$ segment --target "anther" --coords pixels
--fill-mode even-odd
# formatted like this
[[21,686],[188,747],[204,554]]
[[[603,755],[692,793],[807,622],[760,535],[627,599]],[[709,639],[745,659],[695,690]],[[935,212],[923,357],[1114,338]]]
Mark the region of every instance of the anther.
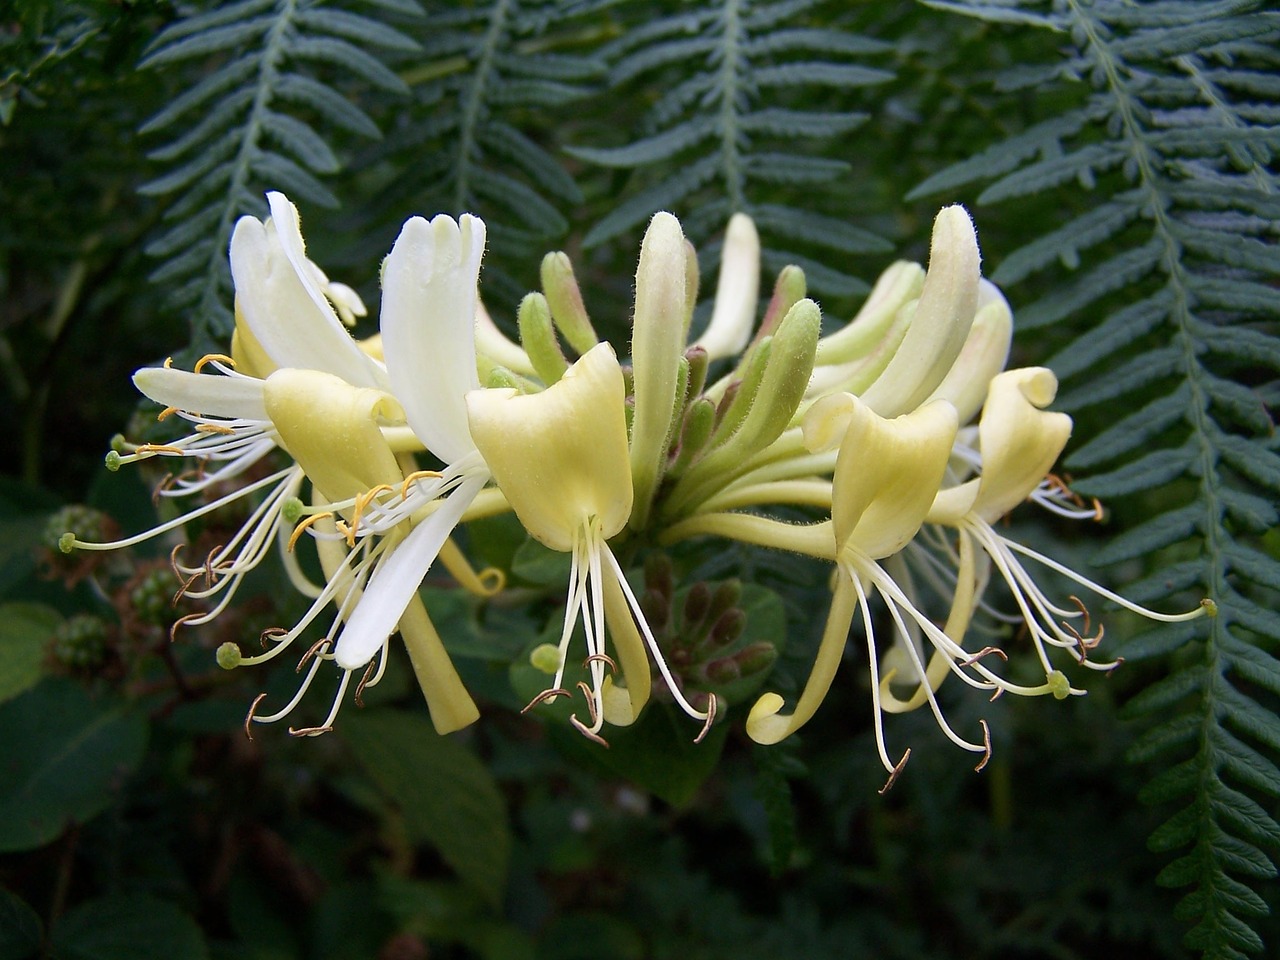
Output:
[[289,631],[280,627],[269,627],[261,632],[260,637],[260,643],[263,649],[267,649],[269,641],[276,642],[282,637],[288,636]]
[[522,715],[541,703],[546,701],[550,701],[560,696],[570,697],[571,693],[567,690],[563,688],[549,688],[536,695],[521,711]]
[[315,514],[309,516],[296,526],[289,539],[287,545],[287,550],[292,553],[299,538],[310,526],[322,519],[330,518],[334,515],[330,512]]
[[909,747],[904,753],[902,757],[895,767],[890,771],[890,775],[885,783],[877,792],[881,795],[886,794],[892,787],[905,766],[911,754],[911,750]]
[[181,408],[170,406],[165,408],[157,414],[156,421],[163,421],[175,413],[179,412]]
[[171,643],[176,641],[176,632],[182,626],[191,621],[199,619],[205,615],[201,613],[195,613],[182,616],[171,625],[169,632],[169,637]]
[[375,667],[375,661],[371,659],[367,665],[363,676],[357,686],[354,696],[354,701],[357,706],[363,708],[364,704],[362,697],[363,692],[372,677]]
[[315,737],[332,731],[332,726],[317,726],[315,727],[297,728],[289,727],[288,732],[291,736],[298,737]]
[[598,662],[602,663],[608,667],[611,672],[616,673],[618,668],[615,661],[605,653],[597,653],[589,656],[583,661],[583,666],[587,667],[593,663]]
[[144,443],[137,447],[135,453],[140,454],[169,453],[181,456],[186,455],[186,451],[183,449],[174,445]]
[[989,727],[985,719],[980,719],[980,723],[982,727],[984,735],[984,756],[974,769],[976,773],[983,770],[991,758],[992,754],[991,737]]
[[244,729],[247,739],[251,741],[254,739],[251,732],[251,724],[255,717],[256,711],[262,701],[266,698],[267,694],[264,692],[257,695],[253,701],[249,709],[244,722]]
[[586,701],[591,720],[592,727],[598,727],[600,718],[595,695],[591,687],[583,681],[579,681],[576,685],[583,694]]
[[704,724],[699,734],[695,737],[693,742],[696,744],[701,742],[712,727],[717,711],[718,699],[715,694],[711,694],[708,704]]
[[195,427],[195,432],[205,434],[234,435],[235,431],[230,427],[220,424],[200,424]]
[[170,490],[172,489],[178,478],[171,472],[165,475],[156,485],[151,496],[151,501],[153,506],[158,506],[161,497]]
[[406,476],[400,487],[400,494],[402,501],[408,498],[408,489],[411,484],[422,479],[438,479],[443,475],[437,471],[425,470],[420,470],[413,472]]
[[608,749],[610,744],[601,736],[583,724],[576,716],[570,716],[570,721],[582,735]]
[[295,670],[296,673],[300,673],[304,666],[315,656],[322,655],[321,648],[328,645],[330,641],[328,637],[322,637],[307,650],[300,659]]
[[1008,656],[1001,648],[994,646],[987,646],[978,651],[965,660],[959,663],[958,666],[963,667],[969,667],[979,662],[988,655],[996,655],[1006,662],[1009,660]]
[[361,494],[357,495],[354,499],[354,505],[348,542],[348,546],[354,546],[354,540],[361,517],[366,508],[381,492],[394,490],[389,484],[380,484]]
[[229,356],[221,354],[206,354],[198,360],[194,367],[194,372],[199,373],[205,365],[210,363],[219,362],[234,369],[236,364],[234,360]]

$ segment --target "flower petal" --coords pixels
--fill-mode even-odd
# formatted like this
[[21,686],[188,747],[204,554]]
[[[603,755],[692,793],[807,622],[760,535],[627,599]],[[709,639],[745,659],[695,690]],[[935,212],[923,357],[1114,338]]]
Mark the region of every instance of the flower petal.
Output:
[[269,419],[263,397],[263,381],[248,377],[217,376],[161,367],[147,367],[134,372],[133,381],[138,390],[150,399],[164,406],[220,418],[265,421]]
[[568,552],[586,520],[598,519],[605,540],[617,534],[627,522],[633,503],[627,446],[624,379],[612,347],[603,341],[574,363],[558,382],[540,393],[521,395],[510,389],[475,390],[467,395],[471,434],[504,495],[530,534],[553,550]]
[[[296,212],[290,204],[269,227],[251,217],[242,217],[233,231],[230,250],[231,267],[236,289],[236,305],[249,332],[276,366],[320,370],[331,373],[357,386],[384,387],[386,377],[372,360],[364,355],[339,320],[307,269],[299,271],[292,261],[284,242],[301,247]],[[295,249],[293,255],[306,257]]]
[[391,387],[404,405],[409,424],[432,453],[449,463],[475,450],[468,431],[465,395],[479,386],[476,364],[475,332],[478,276],[485,243],[485,225],[480,219],[464,214],[458,222],[442,214],[429,222],[420,217],[411,218],[404,225],[382,269],[381,328]]

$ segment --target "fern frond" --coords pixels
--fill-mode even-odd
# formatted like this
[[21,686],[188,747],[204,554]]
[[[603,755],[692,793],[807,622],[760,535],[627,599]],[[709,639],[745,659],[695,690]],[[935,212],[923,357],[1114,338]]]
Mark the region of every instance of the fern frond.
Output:
[[[808,249],[823,247],[846,254],[888,251],[889,245],[878,235],[817,211],[819,195],[828,202],[829,191],[814,188],[832,182],[852,169],[843,158],[822,154],[823,145],[858,128],[867,117],[859,111],[830,109],[844,93],[890,81],[890,71],[863,62],[892,50],[891,44],[844,30],[814,28],[813,3],[771,0],[719,0],[667,15],[629,32],[603,51],[610,63],[610,84],[616,92],[640,76],[665,91],[648,110],[637,134],[619,146],[574,146],[569,153],[588,163],[631,171],[622,200],[587,233],[584,244],[594,247],[640,225],[658,206],[676,211],[695,244],[723,229],[724,218],[737,211],[751,214],[761,232],[766,264],[809,262],[815,268],[806,274],[811,287],[827,293],[845,294],[866,288],[848,272],[815,265]],[[829,108],[820,111],[802,105],[817,102]]]
[[[970,160],[933,175],[915,195],[985,182],[978,204],[997,204],[1078,183],[1070,202],[998,266],[994,280],[1036,288],[1040,298],[1018,314],[1020,327],[1071,333],[1072,338],[1049,363],[1065,380],[1061,402],[1101,428],[1067,462],[1093,474],[1075,484],[1086,495],[1113,497],[1160,490],[1157,513],[1115,539],[1096,558],[1101,563],[1170,555],[1184,559],[1133,584],[1144,602],[1176,606],[1187,587],[1215,601],[1219,614],[1205,625],[1175,624],[1148,631],[1121,650],[1126,658],[1164,656],[1172,671],[1131,700],[1130,715],[1163,717],[1132,749],[1133,759],[1163,764],[1142,799],[1179,808],[1150,838],[1152,849],[1185,852],[1159,875],[1160,884],[1191,888],[1178,913],[1194,922],[1186,943],[1211,957],[1237,957],[1264,948],[1255,923],[1268,910],[1253,886],[1274,876],[1280,828],[1272,812],[1280,791],[1279,659],[1280,619],[1273,611],[1280,584],[1280,561],[1250,542],[1276,521],[1280,479],[1274,425],[1258,388],[1280,375],[1280,248],[1277,244],[1277,111],[1280,87],[1262,78],[1274,67],[1280,20],[1259,2],[1224,0],[1208,3],[1057,0],[1050,6],[1025,0],[929,2],[931,6],[998,22],[1068,31],[1073,47],[1039,74],[1056,96],[1074,98],[1067,114],[1039,121]],[[1119,401],[1132,413],[1115,419],[1099,408]]]
[[[175,285],[174,306],[186,312],[193,341],[227,332],[231,324],[229,271],[226,255],[231,229],[240,214],[265,212],[264,190],[278,188],[314,205],[336,206],[338,200],[320,179],[343,167],[324,132],[326,126],[367,137],[378,137],[378,127],[364,111],[330,83],[329,74],[351,76],[388,91],[403,92],[404,84],[375,54],[413,50],[417,44],[403,32],[364,15],[306,0],[242,0],[196,13],[169,26],[156,39],[140,66],[177,78],[200,77],[143,126],[141,133],[168,135],[168,142],[152,150],[148,157],[169,169],[140,188],[144,194],[169,199],[161,233],[148,244],[147,252],[166,261],[153,273],[153,280]],[[417,8],[404,2],[391,5],[401,12]]]

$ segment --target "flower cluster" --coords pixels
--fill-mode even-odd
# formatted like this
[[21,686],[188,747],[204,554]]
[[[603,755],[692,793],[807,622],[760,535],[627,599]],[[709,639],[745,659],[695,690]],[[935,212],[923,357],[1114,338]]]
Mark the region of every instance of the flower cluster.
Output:
[[[297,211],[282,194],[271,193],[269,220],[241,219],[230,242],[236,324],[228,355],[205,356],[189,372],[166,365],[137,371],[135,386],[190,430],[170,443],[116,444],[107,466],[168,457],[184,465],[157,493],[197,505],[138,537],[101,544],[63,536],[62,549],[111,549],[166,534],[235,500],[249,503],[248,518],[234,536],[195,562],[172,550],[181,596],[204,603],[177,625],[208,623],[230,604],[245,576],[277,548],[293,585],[313,602],[295,625],[263,633],[263,652],[247,656],[235,642],[218,648],[218,662],[229,670],[300,650],[298,694],[270,714],[255,700],[245,727],[289,717],[326,662],[337,667],[337,686],[327,718],[291,733],[310,736],[330,730],[355,676],[355,697],[382,678],[391,636],[401,635],[438,731],[456,731],[479,716],[418,592],[437,559],[464,588],[488,596],[505,587],[501,570],[475,571],[451,535],[469,520],[511,511],[532,539],[571,558],[560,640],[533,652],[551,682],[529,705],[583,695],[571,723],[587,737],[605,744],[605,727],[633,724],[656,687],[693,719],[699,740],[723,711],[722,697],[688,689],[671,650],[720,649],[743,633],[732,589],[689,595],[684,621],[701,624],[698,642],[677,643],[649,618],[615,550],[622,543],[672,545],[691,538],[716,537],[817,558],[832,564],[832,603],[812,674],[789,714],[777,693],[760,695],[745,720],[749,736],[774,744],[803,726],[820,708],[858,614],[868,655],[877,744],[891,784],[911,751],[893,760],[884,741],[883,714],[928,706],[949,739],[987,760],[991,735],[963,736],[946,721],[936,691],[948,675],[993,697],[1080,694],[1051,657],[1057,647],[1082,667],[1107,670],[1116,663],[1092,659],[1102,635],[1078,597],[1056,600],[1032,576],[1027,559],[1147,618],[1180,621],[1209,611],[1164,615],[1139,607],[998,532],[995,523],[1026,499],[1071,518],[1096,515],[1051,472],[1072,430],[1068,416],[1048,411],[1058,384],[1047,368],[1006,369],[1013,317],[1000,291],[982,277],[974,225],[960,206],[943,209],[934,224],[928,268],[900,261],[883,272],[856,318],[829,333],[797,267],[783,269],[759,320],[760,241],[749,218],[738,214],[729,222],[710,321],[691,342],[698,262],[675,216],[656,214],[640,247],[629,363],[595,333],[567,256],[549,253],[542,265],[542,288],[518,305],[519,344],[507,338],[489,318],[477,294],[486,225],[473,216],[409,219],[382,266],[379,334],[359,342],[347,330],[366,310],[354,290],[330,280],[306,254]],[[1005,650],[973,640],[985,589],[996,578],[1006,584],[1043,673],[1038,683],[1016,683],[1004,672]],[[714,661],[719,672],[766,671],[773,653],[758,646]],[[315,549],[324,582],[311,582],[294,554],[304,540]],[[565,668],[580,663],[582,680],[569,689]],[[317,620],[319,639],[300,643]]]

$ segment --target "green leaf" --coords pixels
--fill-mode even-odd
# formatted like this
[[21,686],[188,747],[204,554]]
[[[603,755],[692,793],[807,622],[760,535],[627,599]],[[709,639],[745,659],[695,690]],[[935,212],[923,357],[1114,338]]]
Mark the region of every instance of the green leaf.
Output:
[[0,852],[32,849],[55,839],[71,822],[85,822],[110,805],[126,779],[142,759],[147,739],[146,719],[119,706],[98,703],[72,682],[48,679],[39,686],[0,706],[0,729],[6,732],[0,740]]
[[42,663],[44,649],[63,617],[50,607],[32,603],[15,602],[0,605],[0,623],[5,624],[0,635],[0,703],[8,701],[36,685],[43,674]]
[[110,896],[86,902],[67,914],[53,929],[52,940],[59,960],[207,960],[209,954],[200,928],[190,916],[170,903],[145,894]]
[[346,717],[340,730],[370,774],[401,812],[412,839],[432,844],[464,881],[482,894],[495,909],[502,902],[512,843],[505,803],[490,772],[471,752],[453,739],[438,736],[425,716],[391,709]]

